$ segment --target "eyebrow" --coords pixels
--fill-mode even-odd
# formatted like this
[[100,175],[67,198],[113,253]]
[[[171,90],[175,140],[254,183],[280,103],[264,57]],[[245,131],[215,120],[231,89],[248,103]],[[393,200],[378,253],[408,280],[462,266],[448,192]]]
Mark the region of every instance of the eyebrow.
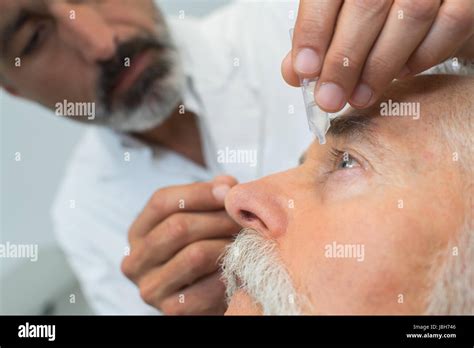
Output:
[[376,146],[380,145],[374,130],[376,129],[375,118],[372,114],[351,114],[349,115],[341,116],[331,121],[331,126],[328,131],[327,135],[336,138],[343,138],[349,140],[356,140],[367,141]]
[[19,12],[10,23],[6,25],[1,35],[0,46],[2,50],[1,51],[5,53],[7,52],[15,34],[19,31],[32,16],[32,12],[22,8]]
[[[375,132],[376,126],[374,120],[375,116],[370,114],[352,114],[348,115],[340,116],[331,121],[331,125],[326,135],[336,138],[345,139],[351,141],[365,141],[377,148],[385,148],[377,138],[377,134]],[[303,164],[306,160],[307,150],[301,154],[301,155],[298,161],[299,165]]]

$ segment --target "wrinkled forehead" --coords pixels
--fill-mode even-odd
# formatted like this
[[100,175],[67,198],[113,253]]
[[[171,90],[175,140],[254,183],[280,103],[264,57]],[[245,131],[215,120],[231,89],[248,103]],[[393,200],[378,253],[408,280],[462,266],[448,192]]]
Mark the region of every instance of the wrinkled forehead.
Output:
[[[401,156],[405,159],[416,159],[420,156],[424,157],[442,156],[441,142],[440,134],[441,127],[440,120],[449,116],[450,112],[455,112],[453,105],[453,96],[457,94],[447,86],[455,87],[460,82],[449,77],[419,77],[402,83],[394,83],[386,92],[382,98],[370,108],[362,110],[349,109],[341,116],[333,120],[327,135],[329,142],[336,147],[355,147],[367,149],[384,157],[388,154],[392,156]],[[324,153],[326,148],[319,146],[314,146],[316,153]]]
[[328,136],[341,137],[349,137],[370,135],[393,137],[402,140],[410,140],[415,143],[424,141],[424,137],[429,134],[436,135],[432,130],[438,128],[440,119],[456,111],[453,101],[456,97],[457,92],[452,89],[463,81],[455,77],[441,76],[420,76],[404,82],[394,82],[379,100],[372,107],[363,110],[349,109],[344,116],[332,121]]
[[423,138],[424,132],[430,129],[434,123],[432,108],[430,101],[423,98],[400,98],[396,95],[391,95],[390,98],[381,100],[369,109],[364,110],[350,109],[346,111],[343,115],[331,121],[331,126],[328,132],[328,137],[334,140],[349,142],[367,142],[377,147],[385,143],[388,145],[392,142],[409,140],[414,141]]

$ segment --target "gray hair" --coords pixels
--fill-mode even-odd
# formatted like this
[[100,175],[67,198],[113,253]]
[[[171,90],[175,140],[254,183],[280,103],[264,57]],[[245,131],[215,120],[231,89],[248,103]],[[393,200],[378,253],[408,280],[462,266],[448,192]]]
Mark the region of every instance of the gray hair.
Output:
[[302,306],[302,295],[297,294],[294,288],[288,272],[279,258],[277,251],[277,243],[273,240],[264,238],[260,233],[252,229],[244,229],[237,236],[235,240],[227,249],[222,262],[222,277],[226,285],[228,302],[238,289],[245,290],[256,303],[262,306],[263,314],[268,315],[294,315],[301,314]]
[[472,102],[473,88],[472,79],[470,84],[461,84],[462,90],[455,86],[452,100],[443,100],[449,104],[449,109],[440,113],[437,120],[441,137],[445,142],[445,146],[452,151],[453,157],[456,156],[459,164],[459,172],[463,179],[464,187],[465,216],[463,226],[446,248],[442,250],[433,266],[432,274],[434,282],[433,288],[429,298],[426,313],[431,314],[443,314],[447,315],[474,314],[474,216],[473,212],[474,172],[472,163],[474,159],[473,146],[473,137],[474,133],[472,115],[474,111],[474,103]]

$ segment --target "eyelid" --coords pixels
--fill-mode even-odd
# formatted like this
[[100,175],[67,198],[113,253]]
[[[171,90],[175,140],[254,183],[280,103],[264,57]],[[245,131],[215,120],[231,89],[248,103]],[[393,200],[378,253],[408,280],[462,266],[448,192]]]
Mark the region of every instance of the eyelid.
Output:
[[[331,157],[330,162],[327,168],[329,169],[323,174],[328,177],[334,174],[346,172],[352,172],[358,169],[366,171],[372,169],[372,167],[367,159],[357,151],[351,148],[340,148],[342,149],[333,148],[332,150],[338,153],[337,156],[333,153]],[[354,168],[344,169],[340,169],[336,168],[337,165],[343,158],[344,153],[346,153],[360,165]]]
[[362,168],[363,166],[362,160],[358,157],[361,157],[357,154],[358,153],[354,154],[354,151],[348,150],[347,149],[341,150],[334,148],[333,147],[332,152],[332,153],[334,161],[334,168],[337,169],[337,164],[341,163],[341,161],[345,160],[345,156],[347,156],[347,158],[351,158],[357,162]]
[[[339,159],[340,160],[337,160],[335,164],[336,166],[335,170],[348,170],[357,168],[362,166],[359,160],[354,156],[348,152],[344,152]],[[350,168],[339,167],[343,164],[347,162],[355,162],[354,167]]]
[[[29,37],[22,51],[22,55],[26,55],[34,53],[34,52],[38,47],[38,45],[41,45],[44,38],[43,36],[48,34],[48,30],[50,29],[48,26],[49,24],[47,19],[43,18],[41,19],[34,20],[35,23],[31,24],[33,27],[33,32]],[[34,47],[30,50],[28,48],[31,43],[31,42],[36,35],[38,35],[39,36],[37,40],[36,47]]]

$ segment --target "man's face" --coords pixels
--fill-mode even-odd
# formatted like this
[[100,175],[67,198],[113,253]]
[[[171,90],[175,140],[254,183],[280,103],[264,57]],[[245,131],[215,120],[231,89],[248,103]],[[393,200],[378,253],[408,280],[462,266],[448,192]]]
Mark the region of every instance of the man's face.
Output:
[[[453,153],[444,146],[434,123],[434,113],[440,110],[435,97],[428,98],[422,93],[412,95],[408,84],[391,91],[389,97],[395,102],[420,102],[421,117],[380,117],[378,108],[334,121],[329,133],[327,145],[312,144],[304,156],[304,162],[297,168],[234,187],[226,197],[226,210],[241,226],[256,230],[264,240],[272,240],[276,253],[292,279],[295,291],[294,298],[303,295],[310,303],[302,303],[303,313],[324,314],[360,314],[423,313],[426,307],[426,299],[430,292],[429,279],[436,256],[463,223],[464,209],[458,163],[453,158]],[[262,304],[245,289],[248,284],[254,293],[274,292],[278,285],[265,275],[266,266],[258,260],[258,254],[266,254],[271,247],[258,248],[251,244],[251,233],[246,241],[233,250],[227,266],[224,261],[224,275],[234,282],[227,314],[262,314]],[[248,247],[258,250],[253,254],[247,251]],[[244,275],[247,279],[236,279]],[[240,262],[244,267],[235,264]]]
[[[36,101],[53,110],[65,100],[72,103],[95,102],[99,111],[95,122],[123,130],[141,130],[155,125],[157,117],[166,117],[178,103],[182,79],[176,52],[171,43],[171,39],[162,17],[151,0],[85,0],[81,1],[53,0],[0,0],[0,39],[1,49],[0,74],[7,89],[28,99]],[[152,108],[149,115],[139,116],[133,114],[142,107]],[[85,119],[77,117],[73,119],[85,121]]]

